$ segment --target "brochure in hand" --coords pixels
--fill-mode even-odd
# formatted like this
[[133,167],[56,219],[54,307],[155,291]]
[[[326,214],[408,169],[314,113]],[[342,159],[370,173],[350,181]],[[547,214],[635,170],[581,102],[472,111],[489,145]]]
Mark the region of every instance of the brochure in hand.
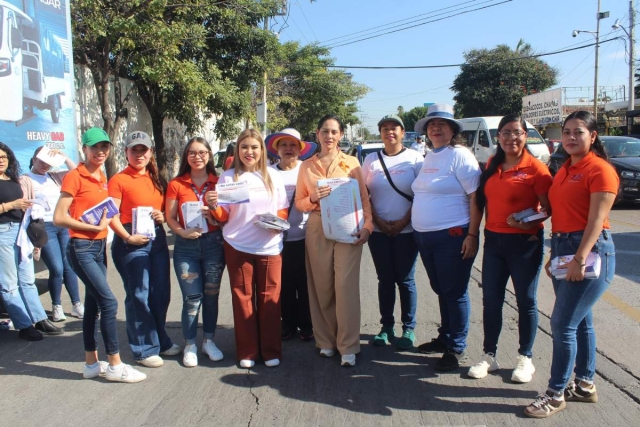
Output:
[[274,215],[270,214],[259,214],[253,224],[264,229],[270,230],[285,231],[289,230],[290,226],[289,222]]
[[[568,265],[573,259],[575,255],[566,255],[564,256],[559,256],[552,259],[551,264],[551,274],[557,279],[565,279],[566,277]],[[598,278],[601,270],[601,259],[598,253],[590,252],[585,260],[585,278]]]
[[154,240],[156,236],[155,231],[155,222],[151,215],[153,211],[153,207],[144,207],[140,206],[132,209],[132,234],[136,234],[145,236],[150,239]]
[[93,225],[97,225],[102,218],[104,210],[108,211],[107,212],[107,218],[111,218],[120,212],[119,211],[111,197],[107,197],[107,198],[98,204],[86,210],[80,218],[81,221]]
[[528,208],[520,212],[513,214],[514,219],[520,222],[525,222],[525,223],[540,219],[543,219],[548,217],[547,213],[543,211],[538,211],[532,208]]
[[183,203],[181,207],[184,221],[185,223],[184,225],[185,229],[194,228],[198,228],[202,230],[202,234],[208,232],[208,224],[202,212],[203,202],[200,201],[196,202],[187,202]]
[[332,189],[330,195],[321,199],[320,200],[321,215],[324,235],[328,239],[344,243],[353,243],[358,239],[353,235],[364,228],[364,217],[359,188],[358,181],[352,178],[331,178],[329,179],[323,179],[318,181],[318,186],[328,186]]

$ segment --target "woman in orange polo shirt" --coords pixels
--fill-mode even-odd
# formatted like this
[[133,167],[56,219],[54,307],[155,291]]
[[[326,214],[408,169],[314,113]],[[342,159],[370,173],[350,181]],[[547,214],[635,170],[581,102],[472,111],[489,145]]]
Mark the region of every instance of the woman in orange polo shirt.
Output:
[[[147,375],[121,362],[118,343],[116,319],[118,303],[106,280],[107,258],[106,259],[107,228],[111,220],[107,218],[107,210],[105,209],[99,223],[94,225],[80,220],[85,211],[103,202],[108,196],[107,179],[101,169],[109,154],[111,145],[109,137],[103,129],[91,128],[82,136],[83,152],[86,160],[65,176],[61,188],[61,195],[54,212],[53,222],[57,226],[69,228],[71,238],[67,247],[67,257],[73,269],[86,286],[85,311],[83,319],[83,336],[86,362],[83,372],[84,379],[105,376],[107,380],[130,383],[145,380]],[[96,322],[98,318],[107,354],[108,364],[98,360]]]
[[476,195],[476,202],[479,209],[486,212],[484,251],[482,267],[483,315],[484,340],[483,354],[479,362],[469,368],[468,375],[473,378],[484,378],[492,371],[500,369],[496,357],[498,341],[502,326],[502,310],[507,282],[511,278],[515,292],[519,315],[518,326],[520,347],[511,380],[523,384],[530,381],[535,370],[532,360],[532,350],[537,329],[538,317],[536,298],[538,279],[542,264],[544,240],[542,219],[525,222],[515,220],[512,214],[529,209],[550,211],[547,192],[553,181],[547,166],[532,156],[526,149],[527,135],[527,124],[518,113],[504,116],[498,126],[499,145],[482,175]]
[[[159,174],[154,156],[153,143],[148,134],[138,131],[127,135],[125,153],[129,165],[125,169],[111,178],[109,182],[109,193],[119,210],[119,215],[114,216],[110,224],[115,234],[114,240],[111,247],[114,263],[123,281],[126,294],[125,302],[127,335],[134,358],[139,363],[148,367],[160,367],[163,363],[161,355],[172,356],[179,354],[182,348],[172,342],[165,329],[166,317],[170,299],[170,261],[164,226],[164,195],[166,188],[166,183]],[[133,208],[138,214],[134,221]]]
[[[186,367],[193,367],[198,365],[197,348],[197,334],[199,313],[202,306],[203,340],[202,351],[213,361],[223,360],[223,354],[214,343],[215,332],[218,316],[218,301],[222,276],[225,266],[222,231],[204,203],[204,196],[207,191],[214,190],[218,179],[216,175],[211,148],[208,142],[203,137],[195,137],[188,142],[182,154],[178,176],[169,183],[166,195],[166,209],[167,223],[176,236],[174,251],[174,269],[183,295],[182,322],[182,330],[186,345],[183,352],[183,362]],[[207,222],[206,226],[188,226],[185,222],[185,208],[191,213],[199,210]]]
[[[337,116],[327,115],[320,119],[316,132],[317,139],[321,147],[321,152],[304,161],[301,165],[296,188],[295,205],[300,212],[311,212],[308,220],[305,240],[306,244],[306,264],[311,316],[317,346],[322,357],[332,357],[337,349],[342,356],[341,366],[354,366],[356,362],[356,355],[360,350],[360,296],[359,292],[360,264],[363,246],[367,241],[373,229],[372,214],[367,190],[358,160],[341,152],[338,144],[344,135],[344,125]],[[320,199],[329,195],[331,191],[329,186],[318,186],[318,179],[352,177],[358,181],[364,217],[364,228],[355,236],[357,240],[353,244],[341,243],[327,239],[324,235],[320,213]]]
[[[596,342],[592,311],[594,305],[604,293],[613,279],[615,271],[615,248],[609,228],[608,216],[619,188],[619,178],[614,168],[610,165],[602,143],[598,137],[596,119],[590,112],[578,111],[571,114],[565,119],[562,129],[562,145],[569,157],[555,176],[549,193],[552,215],[551,259],[560,256],[574,255],[573,259],[566,264],[566,276],[560,278],[552,277],[549,260],[545,267],[547,273],[552,279],[556,298],[551,318],[553,345],[551,372],[547,390],[539,395],[535,401],[524,409],[525,415],[536,418],[547,417],[565,408],[565,401],[597,402],[596,388],[593,382],[595,374]],[[597,278],[586,278],[587,256],[591,253],[598,254],[601,261],[601,269]],[[575,371],[575,381],[570,381],[571,371]]]

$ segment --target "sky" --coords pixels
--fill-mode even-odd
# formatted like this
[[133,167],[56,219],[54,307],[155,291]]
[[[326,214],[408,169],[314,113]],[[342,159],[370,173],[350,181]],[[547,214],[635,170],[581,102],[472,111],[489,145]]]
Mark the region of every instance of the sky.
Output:
[[[514,49],[522,37],[538,54],[573,48],[594,43],[596,38],[587,32],[572,37],[573,30],[596,31],[598,0],[297,0],[288,0],[288,16],[272,18],[270,28],[279,35],[281,42],[297,41],[303,44],[317,43],[330,47],[336,65],[355,66],[414,66],[460,64],[464,62],[463,53],[478,48],[490,49],[505,43]],[[461,68],[455,67],[406,70],[373,70],[349,68],[344,70],[353,74],[353,80],[371,88],[367,96],[358,101],[359,115],[370,131],[377,133],[377,123],[384,115],[397,112],[398,105],[406,110],[429,103],[454,103],[450,88]],[[599,87],[606,86],[607,93],[621,98],[629,80],[628,38],[624,31],[611,29],[617,18],[629,31],[629,0],[600,0],[602,12],[609,11],[610,17],[600,20]],[[557,87],[576,88],[566,92],[577,95],[593,93],[595,61],[595,48],[591,47],[541,58],[559,71]],[[355,41],[371,35],[394,30],[400,31],[367,40]],[[640,10],[640,0],[634,0],[636,12]],[[608,43],[602,42],[613,37],[621,37]],[[640,14],[636,13],[636,21],[640,20]],[[440,18],[444,19],[419,25]]]

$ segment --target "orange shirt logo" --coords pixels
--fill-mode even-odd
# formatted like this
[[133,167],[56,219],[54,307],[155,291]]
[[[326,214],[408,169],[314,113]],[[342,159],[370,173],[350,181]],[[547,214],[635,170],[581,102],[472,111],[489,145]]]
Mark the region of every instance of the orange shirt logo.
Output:
[[569,178],[568,182],[572,183],[576,183],[581,181],[583,177],[583,174],[574,174]]

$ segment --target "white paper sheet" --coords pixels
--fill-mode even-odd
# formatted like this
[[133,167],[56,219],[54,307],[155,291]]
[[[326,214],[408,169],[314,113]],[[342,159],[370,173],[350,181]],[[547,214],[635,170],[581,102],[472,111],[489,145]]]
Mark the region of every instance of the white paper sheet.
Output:
[[36,156],[36,158],[46,163],[55,168],[62,166],[65,162],[65,158],[62,154],[57,154],[53,156],[50,155],[51,151],[47,146],[43,146]]
[[243,181],[229,183],[219,184],[216,185],[216,190],[218,194],[218,204],[221,205],[230,204],[247,203],[250,201],[249,186],[249,182],[244,181]]
[[185,224],[185,229],[194,228],[200,228],[203,234],[208,231],[208,225],[206,219],[203,215],[202,211],[203,203],[201,202],[184,202],[181,207]]
[[151,216],[153,209],[152,207],[146,207],[140,206],[132,209],[132,233],[145,236],[152,240],[155,239],[155,222]]
[[352,235],[361,230],[364,226],[364,219],[358,181],[351,178],[333,178],[318,180],[318,186],[331,186],[331,192],[329,196],[320,199],[321,214],[324,234],[327,239],[333,240],[344,243],[353,243],[358,239]]

